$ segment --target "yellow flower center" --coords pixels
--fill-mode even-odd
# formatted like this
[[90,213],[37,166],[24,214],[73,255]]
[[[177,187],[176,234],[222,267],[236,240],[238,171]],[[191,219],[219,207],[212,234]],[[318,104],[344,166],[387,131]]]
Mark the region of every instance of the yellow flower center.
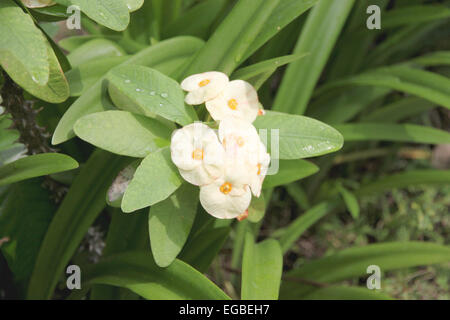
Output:
[[203,87],[209,84],[210,82],[210,80],[209,79],[205,79],[205,80],[200,81],[198,85],[200,86],[198,87]]
[[203,150],[204,149],[195,149],[192,154],[192,158],[195,160],[203,160],[204,155]]
[[230,193],[232,189],[232,185],[228,182],[225,182],[224,184],[220,186],[220,191],[226,195]]
[[261,166],[263,165],[259,164],[258,163],[257,168],[258,168],[257,175],[260,175],[261,173]]
[[230,109],[235,110],[237,109],[238,103],[236,100],[237,99],[231,99],[228,101],[228,105]]
[[238,137],[236,140],[236,142],[239,147],[243,147],[245,143],[245,141],[242,137]]

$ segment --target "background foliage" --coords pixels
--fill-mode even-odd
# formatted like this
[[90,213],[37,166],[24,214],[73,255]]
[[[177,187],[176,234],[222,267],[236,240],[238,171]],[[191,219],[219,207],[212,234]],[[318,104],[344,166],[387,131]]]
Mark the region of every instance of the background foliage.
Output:
[[[449,241],[450,173],[449,169],[450,49],[450,1],[400,0],[56,0],[56,5],[42,8],[27,8],[18,0],[3,0],[0,4],[0,276],[0,298],[33,299],[379,299],[448,299],[450,250]],[[214,220],[197,203],[196,189],[183,184],[173,167],[168,152],[169,136],[176,127],[205,117],[206,109],[185,107],[178,82],[190,74],[216,69],[254,84],[265,108],[272,110],[255,122],[256,128],[280,128],[280,173],[265,180],[262,198],[253,200],[247,221]],[[67,291],[65,268],[74,263],[83,269],[82,290]],[[65,28],[66,7],[77,4],[82,10],[82,31],[70,31]],[[373,263],[382,269],[382,289],[373,291],[366,289],[367,267]],[[381,31],[366,28],[367,6],[374,3],[382,9]]]

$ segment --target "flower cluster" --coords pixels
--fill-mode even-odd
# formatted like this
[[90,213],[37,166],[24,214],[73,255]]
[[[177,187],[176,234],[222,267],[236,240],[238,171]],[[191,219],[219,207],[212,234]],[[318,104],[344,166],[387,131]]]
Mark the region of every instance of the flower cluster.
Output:
[[189,183],[200,186],[200,201],[204,209],[214,217],[222,219],[240,218],[245,216],[253,195],[259,197],[261,193],[262,184],[270,163],[270,156],[260,138],[256,129],[252,124],[258,115],[262,113],[256,90],[248,83],[242,80],[229,81],[228,75],[218,72],[208,72],[187,77],[181,84],[182,89],[188,92],[185,100],[188,105],[199,105],[204,103],[212,118],[219,122],[218,133],[204,123],[196,122],[177,130],[173,133],[171,141],[171,156],[181,175]]

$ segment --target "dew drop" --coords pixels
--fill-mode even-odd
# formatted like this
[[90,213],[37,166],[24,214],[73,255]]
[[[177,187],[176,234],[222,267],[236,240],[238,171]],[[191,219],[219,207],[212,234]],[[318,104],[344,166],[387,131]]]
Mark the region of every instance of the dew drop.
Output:
[[161,97],[166,98],[168,97],[168,94],[166,93],[161,93]]
[[142,90],[138,88],[137,87],[136,91],[139,92]]
[[150,95],[154,96],[156,94],[155,91],[151,91],[150,94]]
[[163,107],[163,104],[161,103],[158,105],[161,107]]
[[128,79],[123,82],[128,83],[132,82]]
[[38,83],[38,81],[35,76],[32,76],[32,80],[36,83]]

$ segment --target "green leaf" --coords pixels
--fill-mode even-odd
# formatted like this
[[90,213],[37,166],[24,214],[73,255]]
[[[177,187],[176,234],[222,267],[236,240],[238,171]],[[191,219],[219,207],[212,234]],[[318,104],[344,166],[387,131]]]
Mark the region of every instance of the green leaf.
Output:
[[50,199],[50,193],[42,187],[42,180],[36,179],[18,183],[14,185],[9,189],[5,199],[1,201],[0,214],[0,238],[8,237],[9,241],[0,246],[3,254],[7,260],[9,267],[14,274],[15,281],[19,281],[27,279],[31,275],[39,250],[40,246],[52,217],[55,210],[55,206]]
[[248,209],[248,220],[253,223],[256,223],[262,220],[265,214],[266,208],[266,201],[263,193],[261,193],[260,197],[252,197],[252,199],[250,205]]
[[159,268],[153,260],[150,252],[128,252],[109,257],[95,265],[87,273],[83,280],[82,286],[88,286],[92,284],[104,284],[127,288],[145,298],[153,300],[175,299],[179,300],[209,300],[213,299],[222,300],[230,300],[228,296],[206,277],[182,261],[176,260],[168,268]]
[[303,28],[294,53],[298,54],[305,53],[310,53],[307,57],[299,61],[293,63],[288,67],[280,87],[274,103],[273,110],[303,114],[312,95],[313,91],[330,55],[336,41],[343,27],[349,13],[354,3],[354,0],[343,0],[338,2],[334,1],[319,1],[311,11]]
[[381,99],[382,99],[392,91],[386,88],[367,86],[363,86],[349,89],[340,88],[330,91],[314,100],[308,108],[306,115],[331,125],[347,122],[363,111],[368,109]]
[[326,215],[340,206],[340,202],[335,200],[330,201],[326,201],[318,204],[308,210],[299,217],[290,223],[288,227],[282,230],[282,234],[279,240],[283,253],[286,253],[300,236],[311,226]]
[[300,59],[306,56],[308,54],[299,54],[295,55],[288,55],[284,56],[263,61],[247,67],[242,68],[236,71],[232,75],[232,79],[239,79],[244,80],[252,84],[256,89],[260,88],[263,83],[280,67],[292,62]]
[[345,141],[373,141],[371,140],[396,141],[418,143],[441,144],[450,142],[450,133],[445,131],[429,127],[410,124],[393,124],[371,123],[353,123],[338,125],[336,127],[343,136]]
[[176,20],[169,24],[164,28],[163,33],[164,38],[169,38],[174,36],[185,35],[198,36],[196,37],[206,38],[210,31],[211,26],[215,21],[226,3],[226,0],[208,0],[200,3],[188,10]]
[[450,65],[450,51],[435,51],[413,59],[411,61],[412,63],[427,67],[432,66],[442,66],[442,65],[446,66]]
[[276,7],[280,2],[280,0],[264,1],[266,0],[244,0],[236,2],[231,11],[210,38],[205,46],[201,49],[187,69],[183,73],[184,77],[196,73],[214,70],[220,71],[229,74],[242,62],[249,48],[256,50],[258,47],[251,47],[252,42],[264,27],[265,23]]
[[223,246],[230,233],[230,227],[213,227],[204,229],[188,239],[188,241],[179,256],[179,258],[195,268],[197,270],[203,273],[208,270],[212,262]]
[[399,26],[412,24],[414,25],[435,20],[445,19],[450,17],[450,9],[443,5],[413,5],[401,8],[390,10],[383,15],[382,20],[382,27],[383,29],[399,27]]
[[90,61],[101,60],[105,58],[117,57],[126,55],[126,52],[118,45],[114,42],[106,39],[101,38],[92,40],[85,43],[78,47],[70,53],[67,57],[72,67],[76,67]]
[[144,0],[124,0],[130,12],[132,12],[136,11],[141,8],[144,3]]
[[181,186],[183,180],[179,174],[178,170],[172,162],[169,147],[166,147],[150,154],[145,158],[137,169],[133,179],[129,185],[124,195],[122,202],[122,210],[127,213],[150,206],[166,199]]
[[[115,254],[129,251],[140,250],[148,250],[149,244],[147,223],[148,217],[147,212],[139,212],[134,215],[124,214],[119,208],[111,211],[111,221],[108,228],[105,247],[102,252],[102,257],[106,257]],[[118,300],[123,299],[123,295],[130,292],[128,290],[106,285],[94,285],[89,296],[90,300]]]
[[78,120],[74,126],[74,130],[78,137],[98,147],[116,154],[133,157],[142,158],[146,157],[150,153],[170,144],[170,140],[171,130],[158,121],[139,115],[124,111],[105,111],[88,115]]
[[275,35],[279,32],[286,26],[309,9],[318,3],[318,0],[281,0],[266,20],[263,27],[257,36],[253,40],[246,53],[244,60],[249,57],[261,47],[265,44]]
[[129,10],[125,2],[121,0],[55,0],[53,1],[66,6],[75,5],[79,7],[83,13],[85,13],[89,18],[106,27],[116,31],[121,31],[125,30],[129,23],[130,19]]
[[66,38],[62,39],[58,42],[58,46],[65,50],[69,52],[73,51],[79,47],[92,40],[99,39],[103,39],[103,38],[115,41],[119,41],[121,37],[117,36],[105,36],[97,35],[89,34],[91,35],[70,36]]
[[105,195],[112,181],[120,170],[131,161],[128,159],[111,154],[101,150],[96,150],[77,176],[55,215],[46,234],[31,278],[27,296],[30,299],[50,299],[58,281],[62,275],[65,267],[78,247],[88,229],[105,206]]
[[[149,47],[136,54],[121,65],[132,64],[141,65],[153,68],[157,70],[171,64],[171,70],[178,68],[185,63],[187,59],[193,55],[203,44],[201,40],[190,37],[177,37],[157,44]],[[61,119],[54,133],[52,140],[52,144],[58,144],[66,141],[74,137],[73,126],[78,119],[88,114],[104,111],[108,109],[114,108],[107,97],[107,82],[103,76],[97,82],[72,104]]]
[[129,65],[114,68],[108,73],[107,78],[109,82],[109,90],[112,100],[118,94],[124,95],[128,99],[133,102],[133,105],[138,108],[137,113],[148,115],[152,115],[157,114],[169,120],[174,121],[182,125],[186,125],[198,119],[192,106],[186,106],[184,102],[184,94],[179,84],[174,80],[155,70],[146,67]]
[[307,300],[393,300],[390,296],[375,290],[370,290],[364,287],[337,286],[329,286],[317,289],[306,295],[301,298]]
[[0,167],[0,186],[31,178],[50,174],[74,169],[78,167],[78,163],[73,159],[67,155],[54,153],[47,153],[43,154],[32,155],[15,161],[4,166]]
[[264,189],[268,188],[272,188],[290,183],[304,178],[314,174],[320,170],[315,164],[304,160],[282,160],[279,164],[279,171],[275,174],[266,176],[263,185]]
[[67,13],[67,8],[63,6],[55,4],[55,5],[39,8],[28,8],[28,10],[37,21],[42,22],[42,21],[49,22],[55,22],[59,21],[66,20],[69,18],[70,14]]
[[[367,267],[371,265],[378,265],[383,272],[405,268],[446,262],[450,261],[450,247],[427,242],[415,242],[395,242],[381,243],[358,247],[354,247],[343,250],[335,254],[305,264],[301,267],[293,270],[287,273],[285,277],[295,277],[319,282],[332,283],[348,279],[355,279],[362,276],[367,275]],[[302,297],[303,294],[308,293],[308,288],[289,282],[283,282],[281,297],[283,298],[296,299]]]
[[342,80],[331,82],[325,85],[315,92],[317,96],[331,89],[344,86],[377,86],[384,87],[408,93],[425,99],[450,109],[450,79],[441,75],[426,71],[412,68],[407,65],[396,65],[398,66],[386,67],[377,69]]
[[197,212],[199,188],[189,184],[183,184],[174,194],[167,199],[151,207],[148,222],[149,226],[150,242],[153,256],[157,265],[161,267],[167,267],[173,262],[183,247],[188,237]]
[[384,122],[393,123],[418,115],[423,113],[435,107],[436,104],[427,100],[420,98],[415,97],[406,97],[392,103],[376,109],[372,112],[365,116],[363,116],[362,121],[367,122]]
[[375,181],[362,186],[354,192],[357,197],[374,194],[397,188],[402,188],[414,185],[444,185],[450,183],[450,170],[435,170],[429,169],[427,170],[412,170],[379,178]]
[[47,42],[43,34],[35,25],[31,17],[27,14],[12,0],[5,0],[0,3],[0,34],[2,35],[0,39],[0,63],[3,68],[13,79],[18,77],[21,72],[27,73],[19,77],[25,77],[43,87],[49,80],[50,69],[48,59]]
[[100,60],[89,61],[71,69],[71,70],[66,73],[66,77],[68,81],[70,89],[70,94],[72,97],[76,97],[80,96],[97,83],[100,78],[104,75],[111,69],[117,65],[122,63],[130,57],[126,56],[122,56],[120,57],[115,57],[105,58]]
[[[9,73],[12,79],[25,90],[36,97],[42,100],[53,103],[60,103],[65,101],[69,96],[69,87],[60,64],[50,44],[46,42],[47,48],[48,60],[50,67],[50,73],[48,81],[45,85],[40,85],[32,79],[21,64],[15,64],[13,67],[13,72]],[[4,70],[8,71],[9,70],[6,66]]]
[[[0,107],[0,167],[5,164],[12,162],[24,156],[27,150],[25,146],[21,143],[17,142],[20,136],[19,132],[15,129],[11,129],[13,124],[12,120],[10,115],[2,115],[1,112],[3,107]],[[2,99],[0,95],[0,104],[2,103]]]
[[279,242],[273,239],[269,239],[257,244],[254,242],[253,235],[248,231],[245,238],[242,266],[242,281],[241,296],[242,300],[277,300],[278,298],[282,272],[283,258]]
[[[257,129],[268,129],[268,136],[274,133],[272,130],[279,130],[279,159],[295,159],[319,156],[339,150],[343,144],[343,138],[341,134],[331,127],[319,121],[307,117],[269,111],[263,116],[258,116],[254,124]],[[278,150],[273,150],[271,156],[276,158],[273,153]],[[268,149],[272,150],[272,147],[268,145]]]
[[357,198],[355,196],[352,192],[345,188],[341,185],[340,186],[339,184],[338,189],[349,211],[354,219],[358,218],[360,213],[360,209]]

